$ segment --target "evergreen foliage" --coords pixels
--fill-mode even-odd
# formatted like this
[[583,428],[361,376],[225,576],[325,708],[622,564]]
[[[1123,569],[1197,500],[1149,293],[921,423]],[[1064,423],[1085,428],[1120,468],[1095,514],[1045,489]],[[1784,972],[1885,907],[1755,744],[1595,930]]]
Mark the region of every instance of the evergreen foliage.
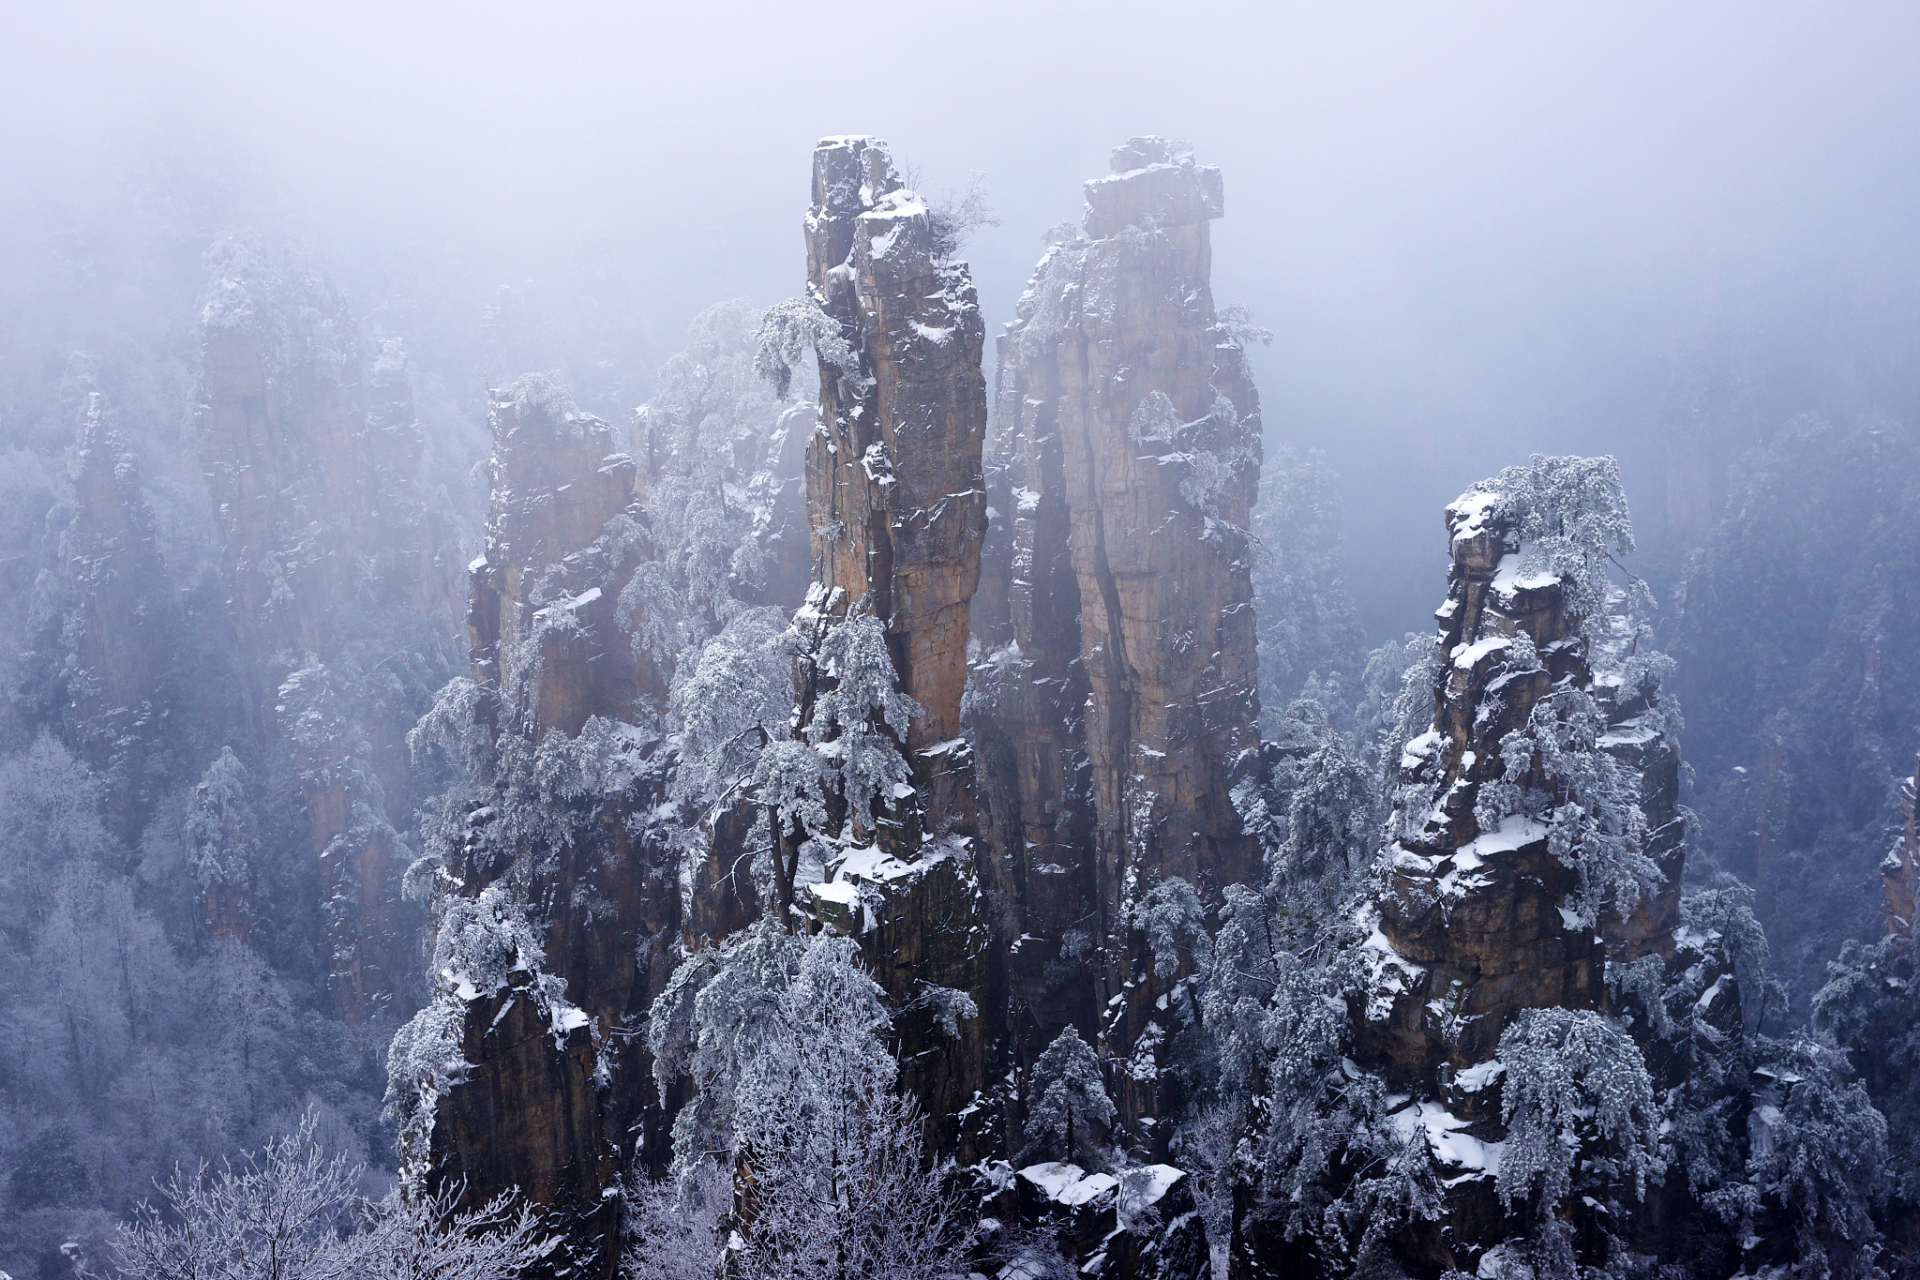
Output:
[[1031,1141],[1048,1153],[1065,1160],[1080,1158],[1099,1165],[1093,1139],[1114,1121],[1117,1112],[1106,1092],[1104,1075],[1099,1058],[1070,1025],[1053,1040],[1032,1067],[1026,1128]]

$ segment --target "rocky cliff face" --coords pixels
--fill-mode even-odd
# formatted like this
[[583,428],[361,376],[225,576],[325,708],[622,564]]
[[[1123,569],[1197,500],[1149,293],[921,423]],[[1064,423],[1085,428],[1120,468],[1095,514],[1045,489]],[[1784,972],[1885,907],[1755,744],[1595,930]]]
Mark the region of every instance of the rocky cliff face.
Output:
[[827,617],[863,608],[884,621],[901,689],[922,708],[903,744],[930,789],[926,832],[972,821],[969,764],[949,751],[929,751],[958,739],[971,603],[979,581],[986,498],[980,463],[988,409],[981,365],[983,325],[966,265],[946,259],[937,246],[938,222],[923,200],[901,185],[884,144],[868,137],[824,141],[815,151],[814,200],[807,221],[809,294],[835,323],[853,353],[850,368],[822,364],[819,428],[808,444],[807,483],[816,582]]
[[1540,515],[1552,484],[1537,462],[1470,490],[1446,510],[1452,565],[1431,667],[1433,710],[1429,729],[1411,738],[1400,757],[1383,890],[1365,914],[1370,985],[1355,1027],[1356,1057],[1402,1101],[1392,1120],[1409,1134],[1428,1131],[1445,1192],[1441,1217],[1412,1232],[1401,1253],[1420,1271],[1461,1265],[1503,1238],[1505,1213],[1494,1192],[1502,1122],[1502,1036],[1526,1010],[1610,1011],[1609,962],[1624,967],[1651,956],[1659,975],[1675,958],[1684,831],[1677,804],[1678,752],[1658,686],[1659,663],[1634,652],[1645,640],[1632,627],[1619,592],[1596,591],[1573,555],[1542,553],[1522,532],[1561,526],[1562,514]]
[[943,1033],[922,995],[930,984],[984,998],[976,913],[974,761],[960,724],[972,600],[978,584],[987,505],[981,465],[987,406],[982,365],[983,327],[967,267],[949,257],[948,232],[923,200],[901,184],[884,143],[875,138],[827,138],[815,150],[812,205],[807,218],[808,299],[834,328],[820,349],[819,419],[806,458],[807,505],[812,533],[813,585],[801,621],[810,651],[797,668],[803,729],[823,691],[849,674],[816,661],[829,632],[854,617],[871,616],[883,625],[893,681],[919,708],[898,745],[906,754],[912,797],[896,789],[877,818],[851,811],[816,899],[828,918],[856,931],[882,985],[906,1012],[898,1026],[907,1085],[934,1119],[941,1150],[970,1151],[955,1118],[986,1085],[980,1021],[962,1023],[957,1042]]
[[1501,739],[1526,727],[1535,704],[1561,682],[1591,687],[1587,647],[1569,633],[1564,583],[1551,572],[1522,580],[1513,570],[1519,557],[1512,531],[1481,520],[1485,508],[1464,500],[1447,510],[1453,564],[1436,649],[1442,660],[1431,730],[1409,743],[1401,758],[1391,890],[1379,904],[1379,1002],[1369,1010],[1368,1046],[1411,1080],[1423,1080],[1446,1064],[1461,1070],[1488,1059],[1514,1010],[1538,1007],[1598,1008],[1603,998],[1604,948],[1592,924],[1578,925],[1560,912],[1576,888],[1576,871],[1548,852],[1546,827],[1523,815],[1482,832],[1476,811],[1481,789],[1505,778]]
[[993,502],[1000,523],[980,632],[992,649],[982,663],[979,726],[997,847],[996,889],[1007,906],[1017,1037],[1025,1060],[1070,1021],[1099,1034],[1105,1052],[1130,1062],[1121,1112],[1130,1129],[1159,1112],[1152,1006],[1164,991],[1144,962],[1129,912],[1154,884],[1177,876],[1206,894],[1261,879],[1260,854],[1229,797],[1258,766],[1256,651],[1246,530],[1260,475],[1259,407],[1238,340],[1220,322],[1211,293],[1209,221],[1223,214],[1221,174],[1157,138],[1138,138],[1115,150],[1111,175],[1088,182],[1083,227],[1057,230],[1000,344]]

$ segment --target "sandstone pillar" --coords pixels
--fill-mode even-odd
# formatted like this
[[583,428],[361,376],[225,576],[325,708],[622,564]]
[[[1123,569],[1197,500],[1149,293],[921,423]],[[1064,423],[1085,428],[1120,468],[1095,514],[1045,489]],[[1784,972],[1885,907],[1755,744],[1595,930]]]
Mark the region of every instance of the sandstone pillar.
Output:
[[[981,464],[987,405],[982,367],[983,327],[967,266],[953,259],[939,220],[918,195],[902,186],[884,142],[866,136],[824,139],[815,150],[812,204],[806,222],[809,297],[836,326],[851,355],[843,368],[822,356],[819,419],[807,451],[806,479],[814,568],[809,607],[815,641],[850,614],[869,614],[883,624],[898,687],[921,708],[902,742],[915,794],[896,798],[890,817],[870,834],[881,861],[851,851],[826,870],[835,886],[821,902],[828,911],[859,901],[838,923],[856,931],[881,983],[906,1012],[898,1023],[906,1085],[929,1111],[936,1150],[969,1152],[958,1118],[985,1083],[981,1020],[963,1022],[957,1039],[946,1036],[924,999],[928,985],[981,995],[972,752],[960,726],[972,600],[979,581],[986,501]],[[815,682],[829,676],[801,660],[803,717]]]
[[[989,610],[986,638],[998,643],[981,675],[998,691],[981,730],[998,750],[989,766],[995,822],[1008,846],[999,872],[1025,904],[1024,941],[1012,960],[1017,1001],[1033,1015],[1022,1057],[1038,1051],[1064,1023],[1094,1017],[1106,1053],[1131,1060],[1153,1020],[1157,988],[1128,922],[1129,908],[1158,881],[1178,876],[1215,902],[1223,885],[1261,879],[1261,856],[1229,797],[1258,766],[1256,655],[1247,523],[1257,492],[1261,445],[1259,407],[1238,340],[1220,322],[1211,295],[1209,222],[1224,213],[1220,173],[1159,138],[1135,138],[1114,152],[1112,174],[1087,183],[1083,227],[1057,230],[1000,345],[994,509],[1005,523],[1004,602]],[[1130,1124],[1162,1108],[1152,1058],[1125,1069],[1121,1110]]]

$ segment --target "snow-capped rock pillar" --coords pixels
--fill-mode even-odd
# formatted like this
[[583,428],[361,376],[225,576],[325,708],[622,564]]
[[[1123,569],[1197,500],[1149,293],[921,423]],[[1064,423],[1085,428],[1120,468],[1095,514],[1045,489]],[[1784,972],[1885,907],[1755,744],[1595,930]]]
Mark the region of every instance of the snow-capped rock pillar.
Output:
[[1447,1237],[1457,1261],[1499,1239],[1500,1212],[1485,1144],[1504,1141],[1502,1036],[1531,1011],[1560,1010],[1632,1019],[1632,988],[1609,992],[1608,961],[1658,975],[1674,963],[1684,828],[1677,805],[1678,749],[1658,679],[1665,660],[1646,651],[1623,592],[1606,582],[1606,558],[1633,545],[1613,460],[1539,457],[1470,488],[1445,511],[1452,566],[1427,675],[1433,691],[1432,720],[1405,728],[1381,892],[1360,910],[1370,977],[1355,1014],[1354,1057],[1401,1099],[1391,1118],[1408,1135],[1424,1126],[1446,1175],[1443,1217],[1421,1239]]
[[[1111,174],[1087,182],[1083,228],[1056,231],[1000,344],[995,509],[1007,523],[1006,566],[994,572],[1007,597],[992,608],[994,704],[982,714],[1000,743],[992,800],[1010,883],[1027,910],[1024,943],[1011,963],[1022,1003],[1045,1018],[1097,1019],[1105,1052],[1128,1061],[1120,1110],[1130,1124],[1158,1109],[1155,1050],[1137,1056],[1161,991],[1129,939],[1129,908],[1159,881],[1178,876],[1215,901],[1222,886],[1261,879],[1260,849],[1243,828],[1230,795],[1258,766],[1257,660],[1247,530],[1262,461],[1259,407],[1239,340],[1214,311],[1209,222],[1223,214],[1221,173],[1159,138],[1136,138],[1114,151]],[[1034,1029],[1028,1049],[1047,1043],[1057,1024]]]
[[[817,651],[829,629],[858,614],[881,623],[897,687],[919,705],[902,741],[911,782],[897,787],[875,830],[851,819],[812,905],[830,924],[857,933],[876,976],[896,1003],[904,1082],[929,1115],[936,1150],[974,1159],[978,1150],[960,1116],[985,1117],[974,1103],[984,1085],[983,1028],[977,1015],[944,1029],[927,995],[935,987],[983,998],[977,903],[973,759],[961,728],[972,598],[978,585],[986,503],[981,461],[987,408],[982,370],[983,327],[967,266],[950,258],[952,232],[899,180],[884,142],[866,136],[823,139],[814,153],[813,198],[806,222],[809,296],[838,331],[839,343],[820,343],[820,409],[805,468],[815,578],[805,610]],[[810,658],[801,661],[802,723],[813,715],[816,681],[840,678]]]
[[986,503],[981,461],[988,403],[981,365],[984,330],[967,266],[946,257],[937,241],[936,221],[923,201],[900,184],[885,144],[871,137],[825,139],[815,150],[812,205],[806,223],[810,293],[841,331],[853,354],[852,366],[841,370],[822,360],[819,426],[809,445],[806,473],[818,608],[830,618],[864,610],[883,620],[901,689],[922,708],[904,744],[925,804],[926,836],[973,824],[970,762],[959,740],[971,601],[978,585]]

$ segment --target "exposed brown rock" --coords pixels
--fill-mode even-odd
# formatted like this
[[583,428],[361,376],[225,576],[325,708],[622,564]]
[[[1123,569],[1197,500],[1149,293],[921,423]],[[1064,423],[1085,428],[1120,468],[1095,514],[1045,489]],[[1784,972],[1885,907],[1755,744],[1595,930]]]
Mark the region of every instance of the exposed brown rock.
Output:
[[[486,553],[472,568],[473,682],[494,712],[497,798],[472,812],[458,896],[500,903],[533,930],[516,967],[497,991],[442,991],[467,1068],[432,1101],[425,1151],[413,1153],[429,1187],[459,1186],[466,1206],[518,1187],[545,1211],[567,1246],[547,1263],[551,1274],[611,1275],[617,1261],[618,1179],[634,1160],[664,1160],[665,1118],[655,1092],[643,1038],[631,1034],[667,976],[666,952],[678,936],[681,900],[674,852],[628,820],[663,799],[665,752],[648,705],[664,692],[663,677],[636,648],[617,616],[617,598],[644,549],[644,533],[628,514],[637,471],[607,422],[575,411],[565,391],[543,379],[529,378],[493,396],[493,499]],[[527,839],[514,816],[549,812],[554,834]]]
[[[972,756],[961,727],[972,597],[978,585],[986,500],[981,464],[987,405],[981,365],[983,327],[967,267],[944,254],[935,217],[919,197],[902,186],[884,143],[870,137],[824,139],[815,150],[812,206],[806,224],[810,299],[835,323],[852,356],[847,368],[822,357],[819,424],[808,444],[806,475],[814,570],[809,610],[815,635],[854,612],[882,621],[899,687],[921,707],[902,745],[912,772],[915,798],[897,805],[899,825],[883,825],[870,836],[896,871],[866,876],[855,858],[832,871],[867,903],[855,927],[884,987],[899,1004],[921,1003],[926,984],[982,993],[976,903]],[[969,1157],[954,1118],[985,1084],[980,1019],[963,1022],[958,1043],[941,1033],[924,1007],[898,1022],[906,1082],[935,1122],[935,1148]],[[801,661],[803,719],[822,672]],[[866,836],[857,814],[849,832]]]
[[[1684,829],[1677,806],[1678,751],[1659,709],[1657,683],[1643,672],[1622,674],[1638,640],[1622,605],[1600,619],[1578,617],[1571,579],[1525,568],[1519,537],[1490,492],[1475,489],[1446,511],[1452,562],[1447,600],[1437,612],[1439,665],[1431,730],[1408,742],[1401,756],[1385,892],[1363,923],[1374,927],[1364,950],[1373,968],[1369,999],[1355,1020],[1356,1057],[1416,1106],[1439,1105],[1481,1142],[1502,1140],[1496,1055],[1501,1035],[1523,1009],[1608,1009],[1607,962],[1674,957]],[[1550,814],[1506,816],[1495,830],[1483,830],[1476,807],[1507,770],[1502,739],[1526,728],[1536,704],[1550,693],[1589,692],[1607,725],[1596,746],[1638,776],[1638,803],[1647,820],[1639,844],[1664,878],[1623,914],[1610,902],[1594,921],[1576,915],[1579,872],[1549,849]],[[1504,1227],[1488,1173],[1469,1170],[1448,1178],[1443,1219],[1405,1246],[1425,1270],[1461,1265],[1500,1238]],[[1536,752],[1518,783],[1560,806],[1575,799],[1549,777]]]
[[933,788],[927,813],[933,828],[972,820],[968,768],[921,752],[960,737],[960,704],[966,681],[970,607],[978,582],[986,499],[980,464],[987,408],[981,365],[983,326],[967,268],[936,253],[934,220],[925,203],[901,185],[884,144],[868,137],[824,140],[815,151],[814,200],[807,224],[809,291],[855,350],[855,369],[822,368],[819,427],[807,445],[807,487],[816,583],[825,589],[830,617],[861,607],[885,621],[902,690],[923,708],[904,745]]
[[[1220,324],[1211,298],[1209,221],[1223,213],[1220,174],[1156,138],[1136,138],[1114,152],[1112,175],[1089,182],[1083,230],[1058,230],[1000,342],[994,507],[1008,527],[993,583],[1005,595],[987,606],[982,634],[997,647],[980,673],[996,692],[979,718],[993,820],[1004,850],[994,887],[1019,906],[1011,968],[1027,1057],[1062,1027],[1105,1011],[1098,1032],[1109,1056],[1132,1056],[1160,990],[1146,973],[1126,922],[1129,906],[1158,880],[1179,876],[1207,893],[1261,877],[1260,856],[1229,797],[1258,764],[1256,652],[1246,528],[1259,481],[1259,408],[1238,341]],[[1158,1113],[1162,1100],[1130,1081],[1121,1109],[1128,1125]]]

